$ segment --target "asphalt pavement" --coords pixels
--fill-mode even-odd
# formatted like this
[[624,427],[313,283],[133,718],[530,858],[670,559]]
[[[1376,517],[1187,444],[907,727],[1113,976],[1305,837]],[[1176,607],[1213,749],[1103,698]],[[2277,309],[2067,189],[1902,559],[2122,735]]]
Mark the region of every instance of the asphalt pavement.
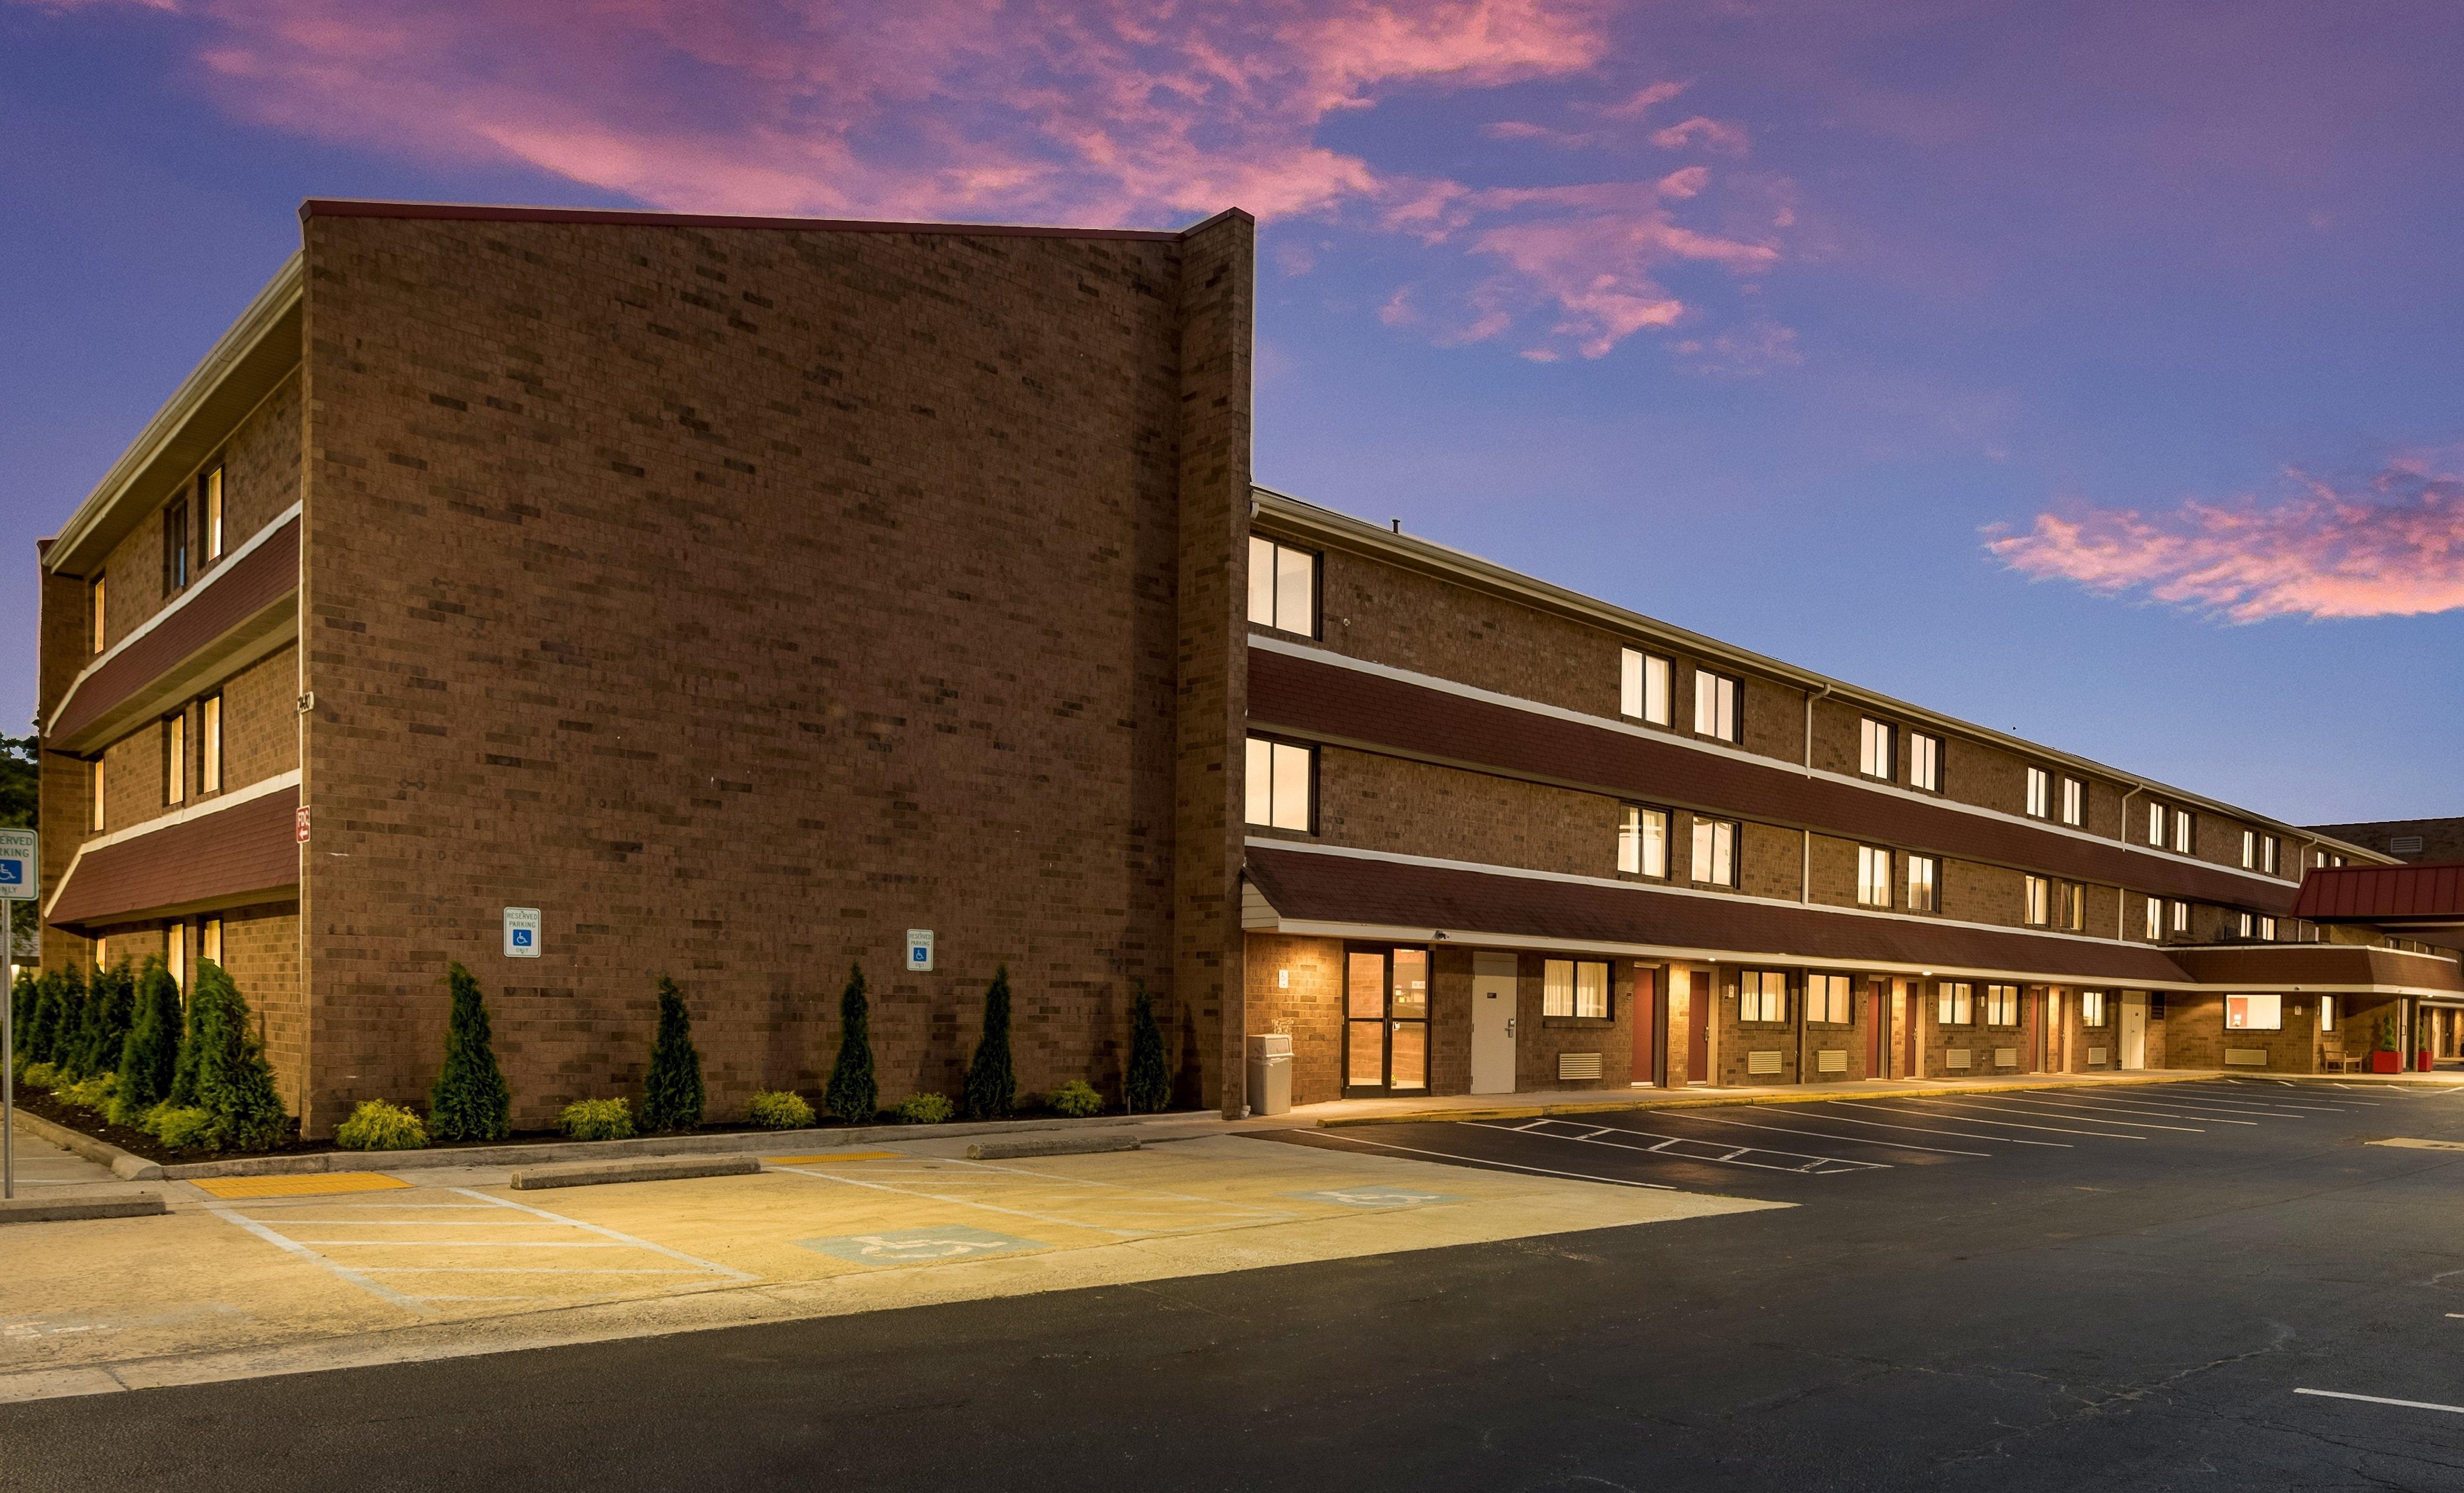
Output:
[[2464,1488],[2464,1092],[2218,1081],[2123,1095],[1953,1096],[1280,1132],[1241,1145],[1331,1148],[1481,1170],[1787,1201],[1791,1208],[545,1350],[0,1406],[0,1451],[11,1488],[439,1486],[996,1488]]

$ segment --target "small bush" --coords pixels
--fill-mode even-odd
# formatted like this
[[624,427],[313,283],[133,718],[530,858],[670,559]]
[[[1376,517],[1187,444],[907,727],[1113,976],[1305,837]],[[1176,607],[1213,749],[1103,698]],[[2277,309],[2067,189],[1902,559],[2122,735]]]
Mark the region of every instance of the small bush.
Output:
[[925,1125],[942,1124],[951,1120],[955,1109],[951,1101],[939,1094],[922,1093],[911,1097],[898,1106],[895,1113],[900,1123]]
[[1126,1106],[1133,1112],[1158,1112],[1170,1102],[1171,1080],[1168,1072],[1164,1040],[1154,1012],[1152,998],[1140,981],[1135,990],[1133,1012],[1131,1053],[1125,1086]]
[[217,963],[200,959],[190,999],[192,1042],[199,1049],[192,1079],[193,1103],[213,1116],[215,1148],[243,1151],[270,1148],[282,1139],[287,1120],[244,996]]
[[340,1148],[358,1150],[400,1150],[425,1148],[429,1143],[429,1131],[419,1117],[408,1109],[380,1100],[359,1103],[351,1116],[336,1127],[335,1142]]
[[1012,1063],[1010,1036],[1012,1002],[1005,966],[999,967],[986,995],[983,1035],[976,1050],[962,1091],[962,1109],[969,1120],[1005,1119],[1016,1105],[1017,1082]]
[[790,1091],[767,1091],[755,1094],[749,1102],[748,1116],[752,1123],[764,1128],[777,1129],[803,1128],[812,1125],[816,1117],[813,1107],[800,1096]]
[[584,1100],[568,1104],[560,1114],[560,1128],[569,1137],[579,1140],[610,1140],[629,1138],[635,1133],[633,1117],[628,1102],[622,1098],[604,1100]]
[[201,1107],[165,1105],[157,1107],[146,1119],[144,1127],[166,1146],[185,1148],[210,1148],[218,1127],[214,1116]]
[[101,1074],[62,1086],[55,1091],[55,1097],[64,1103],[99,1114],[107,1112],[116,1084],[113,1074]]
[[446,981],[451,995],[445,1057],[429,1096],[429,1119],[438,1139],[465,1141],[501,1140],[510,1134],[510,1093],[493,1051],[492,1029],[477,982],[459,962],[450,962]]
[[690,1131],[701,1125],[706,1096],[697,1054],[692,1038],[691,1017],[679,991],[671,978],[659,978],[657,1024],[645,1086],[644,1127],[651,1132]]
[[52,1089],[57,1086],[59,1080],[58,1072],[52,1063],[41,1061],[33,1061],[25,1064],[21,1071],[22,1081],[32,1088]]
[[825,1106],[836,1117],[852,1125],[871,1121],[878,1107],[878,1095],[869,1034],[869,1004],[860,965],[851,965],[850,975],[842,994],[842,1039],[825,1096]]
[[1100,1093],[1084,1081],[1072,1080],[1052,1091],[1047,1100],[1048,1106],[1058,1115],[1072,1118],[1083,1118],[1097,1114],[1104,1108]]

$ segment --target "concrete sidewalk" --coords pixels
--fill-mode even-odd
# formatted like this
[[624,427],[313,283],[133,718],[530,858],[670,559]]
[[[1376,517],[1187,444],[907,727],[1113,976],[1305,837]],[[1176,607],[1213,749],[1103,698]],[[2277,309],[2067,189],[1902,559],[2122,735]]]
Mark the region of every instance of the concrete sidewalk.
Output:
[[1483,1095],[1416,1096],[1343,1100],[1296,1106],[1280,1121],[1329,1127],[1374,1124],[1540,1116],[1755,1103],[1807,1103],[1829,1099],[1861,1099],[2063,1088],[2123,1087],[2227,1080],[2344,1084],[2415,1084],[2446,1089],[2464,1087],[2464,1075],[2454,1072],[2378,1076],[2269,1074],[2247,1070],[2142,1070],[2104,1073],[2024,1074],[1948,1079],[1843,1081],[1793,1084],[1549,1090]]

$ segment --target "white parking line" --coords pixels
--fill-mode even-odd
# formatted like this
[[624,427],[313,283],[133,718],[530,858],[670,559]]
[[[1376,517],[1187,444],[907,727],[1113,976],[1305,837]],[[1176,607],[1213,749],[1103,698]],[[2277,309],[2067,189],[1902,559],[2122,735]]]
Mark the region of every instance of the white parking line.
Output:
[[1432,1156],[1485,1166],[1649,1190],[1681,1191],[1671,1185],[1518,1164],[1456,1153],[1444,1152],[1370,1140],[1337,1132],[1322,1132],[1322,1139],[1338,1140],[1413,1154]]
[[[2155,1116],[2169,1118],[2199,1118],[2205,1124],[2227,1124],[2255,1126],[2260,1122],[2255,1120],[2228,1118],[2221,1114],[2213,1114],[2178,1107],[2151,1108],[2118,1104],[2107,1101],[2058,1099],[2027,1096],[2025,1102],[2067,1110],[2085,1109],[2112,1113]],[[2013,1103],[2021,1102],[2020,1096],[2013,1096]]]
[[[1840,1123],[1863,1125],[1881,1128],[1980,1140],[2001,1144],[2023,1145],[2074,1149],[2070,1143],[2047,1142],[2024,1138],[1989,1135],[1942,1128],[1938,1126],[1913,1126],[1825,1114],[1817,1118],[1833,1119]],[[1876,1109],[1881,1107],[1869,1102],[1857,1102],[1854,1106],[1862,1109]],[[1882,1110],[1888,1112],[1911,1114],[1926,1118],[1937,1118],[1919,1111]],[[1844,1104],[1848,1102],[1817,1101],[1816,1104]]]
[[2025,1113],[2039,1117],[2067,1118],[2081,1124],[2118,1125],[2145,1129],[2180,1131],[2186,1133],[2205,1133],[2202,1128],[2163,1124],[2148,1120],[2106,1120],[2066,1109],[2050,1109],[2037,1103],[2016,1096],[1991,1101],[1967,1101],[1977,1107],[2007,1113]]
[[[1925,1096],[1914,1096],[1909,1102],[1958,1105],[1964,1112],[1952,1117],[1963,1123],[1985,1124],[2007,1127],[2032,1129],[2103,1138],[2147,1139],[2145,1136],[2118,1132],[2080,1129],[1992,1120],[1965,1112],[1972,1106],[1956,1101],[1942,1100]],[[1893,1109],[1888,1112],[1928,1115],[1938,1113],[1933,1110],[1903,1110]]]
[[2182,1097],[2175,1102],[2212,1104],[2232,1107],[2250,1113],[2347,1113],[2345,1103],[2298,1103],[2291,1101],[2251,1096],[2247,1090],[2230,1090],[2218,1091],[2189,1085],[2179,1085]]
[[2298,1394],[2365,1402],[2398,1407],[2464,1415],[2464,1406],[2393,1398],[2341,1392],[2304,1388],[2297,1388],[2292,1392]]
[[[1511,1128],[1551,1139],[1600,1146],[1672,1159],[1810,1175],[1836,1174],[1837,1170],[1888,1169],[1890,1164],[1747,1146],[1731,1147],[1700,1139],[1614,1126],[1590,1126],[1580,1135],[1500,1125],[1492,1123],[1463,1122],[1481,1128]],[[1749,1154],[1789,1157],[1811,1165],[1790,1166],[1742,1159]],[[1656,1144],[1639,1145],[1603,1138],[1612,1134],[1651,1140]],[[1720,1154],[1690,1154],[1670,1148],[1681,1146],[1702,1147]],[[1572,1128],[1587,1128],[1572,1121],[1547,1121]],[[1817,1166],[1837,1169],[1829,1172],[1816,1170]]]
[[209,1203],[206,1210],[287,1252],[301,1256],[334,1276],[409,1311],[424,1314],[426,1309],[414,1299],[366,1278],[364,1273],[349,1268],[276,1233],[256,1220],[241,1214],[223,1205]]
[[1657,1117],[1663,1123],[1671,1121],[1709,1123],[1796,1134],[1881,1148],[1974,1157],[1989,1157],[1993,1153],[1919,1145],[1899,1141],[1749,1122],[1709,1115],[1695,1110],[1681,1113],[1667,1112]]
[[[899,1169],[871,1164],[862,1176],[819,1168],[768,1163],[767,1169],[896,1194],[913,1196],[1127,1238],[1140,1238],[1284,1221],[1296,1216],[1287,1212],[1250,1208],[1191,1194],[1145,1189],[981,1163],[917,1157],[915,1170],[927,1171],[936,1180],[925,1186],[899,1182]],[[1051,1190],[1119,1194],[1088,1200],[1089,1209],[1111,1206],[1117,1212],[1135,1212],[1137,1200],[1170,1203],[1196,1202],[1215,1211],[1216,1217],[1193,1222],[1147,1224],[1122,1227],[1090,1221],[1086,1217],[1004,1206],[951,1191],[987,1173],[1027,1178]],[[1167,1217],[1167,1209],[1150,1208],[1149,1213]]]

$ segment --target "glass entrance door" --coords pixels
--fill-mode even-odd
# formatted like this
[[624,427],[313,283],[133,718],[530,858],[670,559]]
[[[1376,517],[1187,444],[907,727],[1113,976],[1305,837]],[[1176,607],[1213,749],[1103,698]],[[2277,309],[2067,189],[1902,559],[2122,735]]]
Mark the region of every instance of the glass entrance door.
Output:
[[1424,947],[1352,947],[1346,952],[1346,1095],[1425,1092],[1427,1087],[1428,955]]

